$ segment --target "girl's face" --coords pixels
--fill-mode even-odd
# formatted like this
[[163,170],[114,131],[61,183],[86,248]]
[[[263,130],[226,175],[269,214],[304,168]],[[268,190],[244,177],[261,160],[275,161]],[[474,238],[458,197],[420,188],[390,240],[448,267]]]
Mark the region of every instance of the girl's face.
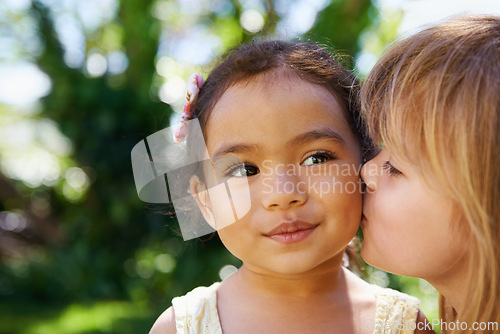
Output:
[[361,172],[362,177],[367,186],[364,198],[362,227],[364,238],[361,254],[366,262],[374,266],[396,274],[424,278],[432,283],[449,279],[456,273],[460,273],[463,268],[466,245],[458,230],[452,228],[452,210],[453,204],[452,200],[427,186],[422,177],[412,166],[391,154],[389,150],[384,148],[376,157],[365,164]]
[[238,177],[246,175],[250,191],[250,209],[244,217],[218,232],[223,244],[249,268],[262,273],[269,272],[284,274],[304,273],[334,259],[340,263],[345,248],[357,231],[360,222],[362,205],[359,182],[360,152],[358,144],[343,114],[343,109],[327,89],[296,79],[285,81],[260,75],[255,79],[232,86],[225,92],[214,108],[206,129],[207,147],[210,157],[235,157],[243,163],[228,167],[222,174]]

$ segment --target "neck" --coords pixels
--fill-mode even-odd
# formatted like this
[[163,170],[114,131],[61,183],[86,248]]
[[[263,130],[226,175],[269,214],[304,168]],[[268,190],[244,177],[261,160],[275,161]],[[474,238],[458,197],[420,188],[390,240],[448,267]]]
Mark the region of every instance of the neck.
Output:
[[283,274],[260,270],[257,270],[250,265],[243,265],[237,273],[230,278],[237,280],[255,293],[259,293],[274,296],[298,297],[311,296],[328,296],[346,289],[341,289],[341,286],[345,286],[345,278],[344,269],[340,266],[341,258],[334,257],[311,270],[300,274]]
[[467,272],[466,272],[465,268],[459,272],[444,274],[439,277],[430,279],[426,279],[446,300],[447,303],[456,311],[459,318],[467,305],[463,302],[465,301],[464,294],[467,290],[466,283]]
[[463,312],[463,296],[462,292],[465,287],[461,286],[454,285],[458,288],[452,288],[452,285],[443,285],[436,283],[431,283],[446,300],[446,303],[454,309],[460,319],[460,316]]

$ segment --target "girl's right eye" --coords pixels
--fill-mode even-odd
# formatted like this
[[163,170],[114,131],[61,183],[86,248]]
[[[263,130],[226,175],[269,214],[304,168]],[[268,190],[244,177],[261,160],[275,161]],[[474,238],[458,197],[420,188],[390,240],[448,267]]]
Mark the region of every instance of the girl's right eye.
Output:
[[258,167],[248,164],[244,163],[240,163],[228,169],[226,173],[227,176],[240,177],[246,177],[255,175],[259,173],[260,171]]
[[387,171],[390,176],[398,176],[403,174],[401,171],[396,168],[388,161],[387,161],[383,163],[382,167]]

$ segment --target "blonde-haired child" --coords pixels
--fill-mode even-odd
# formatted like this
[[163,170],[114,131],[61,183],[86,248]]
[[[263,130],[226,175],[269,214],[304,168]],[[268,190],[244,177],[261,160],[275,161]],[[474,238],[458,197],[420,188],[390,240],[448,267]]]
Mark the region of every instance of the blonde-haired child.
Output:
[[362,177],[367,185],[363,208],[364,218],[362,224],[364,239],[361,254],[369,264],[397,274],[419,277],[429,281],[441,294],[442,332],[485,333],[499,333],[500,309],[500,18],[495,16],[461,16],[446,21],[417,33],[392,45],[379,60],[367,78],[362,89],[362,108],[371,135],[382,147],[381,153],[363,166]]
[[[362,201],[358,170],[362,162],[367,137],[359,120],[358,85],[353,75],[339,64],[323,47],[310,43],[267,41],[242,46],[226,54],[204,83],[200,77],[195,77],[189,93],[182,125],[175,133],[176,142],[186,140],[186,147],[196,151],[201,146],[193,147],[193,134],[183,124],[193,118],[198,121],[206,143],[208,162],[192,174],[187,185],[203,216],[210,225],[216,227],[219,222],[213,220],[222,210],[217,196],[206,198],[211,186],[204,182],[212,169],[216,171],[215,179],[231,180],[233,187],[247,182],[250,194],[247,213],[234,222],[217,231],[226,248],[244,263],[238,271],[220,283],[197,288],[183,296],[172,299],[172,304],[155,323],[150,333],[209,333],[213,334],[278,333],[413,333],[418,324],[423,324],[423,315],[419,316],[417,300],[401,293],[368,284],[342,266],[346,248],[358,229],[361,217]],[[231,216],[233,212],[230,206],[226,206]],[[417,333],[431,332],[418,329]]]

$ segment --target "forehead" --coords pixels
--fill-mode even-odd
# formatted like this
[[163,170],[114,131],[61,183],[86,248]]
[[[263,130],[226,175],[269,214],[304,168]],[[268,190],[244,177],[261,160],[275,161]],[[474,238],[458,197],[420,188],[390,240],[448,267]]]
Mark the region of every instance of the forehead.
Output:
[[301,133],[320,128],[327,127],[338,132],[352,149],[359,149],[357,142],[346,119],[344,108],[329,90],[324,87],[310,83],[300,79],[286,76],[262,76],[236,84],[228,88],[214,107],[206,128],[207,147],[210,154],[219,145],[224,142],[231,141],[250,142],[276,149],[288,139]]

